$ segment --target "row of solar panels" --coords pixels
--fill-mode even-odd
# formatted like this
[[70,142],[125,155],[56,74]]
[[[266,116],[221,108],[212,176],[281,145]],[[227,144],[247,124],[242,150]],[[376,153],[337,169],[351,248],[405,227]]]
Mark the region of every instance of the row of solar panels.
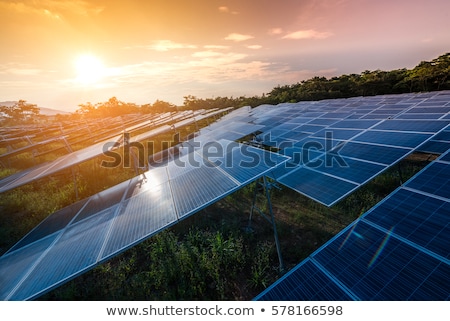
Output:
[[[123,133],[113,137],[77,151],[68,154],[60,157],[54,161],[37,166],[28,170],[22,171],[7,177],[0,180],[0,193],[7,191],[32,182],[47,176],[51,175],[78,164],[99,156],[112,149],[115,144],[123,139]],[[214,116],[224,112],[223,110],[215,111],[202,114],[197,114],[193,117],[187,118],[182,117],[177,122],[170,125],[166,124],[160,125],[150,130],[130,138],[130,143],[136,142],[140,142],[155,136],[172,131],[177,128],[191,124],[202,119]]]
[[[257,178],[268,174],[272,169],[286,161],[287,157],[229,141],[221,140],[214,144],[213,150],[223,150],[213,156],[206,153],[211,148],[192,148],[176,161],[170,163],[165,167],[154,168],[142,175],[129,180],[52,214],[0,258],[0,300],[22,300],[31,299],[68,280],[92,268],[98,264],[170,226],[246,185]],[[260,161],[247,168],[238,166],[242,153],[254,155]],[[231,165],[236,161],[236,166]]]
[[450,151],[440,158],[432,163],[337,235],[278,281],[258,296],[254,300],[324,300],[328,301],[351,300],[392,300],[396,301],[413,300],[450,300]]

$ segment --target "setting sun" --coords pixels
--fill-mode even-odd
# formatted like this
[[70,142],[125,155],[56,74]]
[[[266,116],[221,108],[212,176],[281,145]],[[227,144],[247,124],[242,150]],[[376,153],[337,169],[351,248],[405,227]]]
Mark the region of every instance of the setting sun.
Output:
[[75,65],[77,76],[76,80],[80,83],[85,84],[92,84],[97,82],[104,76],[104,72],[105,68],[101,60],[94,56],[89,54],[85,54],[78,57],[75,62]]

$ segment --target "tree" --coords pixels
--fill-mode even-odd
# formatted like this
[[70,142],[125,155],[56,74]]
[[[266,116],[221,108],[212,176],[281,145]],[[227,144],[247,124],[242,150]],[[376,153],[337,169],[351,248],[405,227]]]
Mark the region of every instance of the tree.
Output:
[[4,122],[10,124],[33,123],[38,118],[40,114],[40,110],[36,104],[29,104],[24,100],[19,100],[19,101],[10,106],[0,106],[0,111],[4,114],[6,118]]

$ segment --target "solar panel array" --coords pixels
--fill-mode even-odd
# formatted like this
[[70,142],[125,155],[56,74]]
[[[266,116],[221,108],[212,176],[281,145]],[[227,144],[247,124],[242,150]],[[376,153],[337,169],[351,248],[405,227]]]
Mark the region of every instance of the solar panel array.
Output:
[[[51,215],[0,258],[0,291],[0,299],[13,300],[32,299],[132,246],[262,176],[269,175],[282,184],[327,206],[331,206],[405,157],[417,150],[439,153],[445,150],[450,129],[450,92],[393,95],[271,105],[235,110],[217,122],[199,131],[196,137],[177,146],[179,153],[168,162],[128,181],[74,204]],[[303,262],[278,283],[257,298],[288,300],[297,296],[308,300],[365,299],[417,299],[435,291],[435,297],[448,299],[448,287],[439,287],[437,279],[448,279],[448,232],[444,213],[448,213],[448,153],[425,170],[426,174],[417,176]],[[65,167],[55,162],[0,181],[0,191],[14,188]],[[254,146],[276,148],[280,154],[271,153],[255,147],[229,142],[257,132],[261,133],[250,143]],[[137,137],[143,140],[172,128],[165,124]],[[384,202],[389,211],[395,211],[398,222],[391,223],[391,215],[370,215],[382,211]],[[176,126],[183,126],[195,120],[191,117],[177,120]],[[430,217],[423,213],[423,208],[434,211]],[[409,290],[395,285],[402,281]],[[403,206],[393,206],[400,201]],[[78,161],[87,159],[82,155]]]
[[[113,145],[118,142],[123,138],[122,134],[117,134],[117,128],[115,131],[117,135],[82,149],[60,157],[52,162],[43,164],[35,167],[30,170],[19,172],[10,176],[0,180],[0,193],[7,191],[32,182],[71,167],[78,164],[99,156],[112,149]],[[223,113],[223,110],[217,110],[206,113],[200,112],[193,114],[188,114],[192,117],[186,118],[186,113],[170,118],[171,121],[178,120],[170,125],[166,124],[167,117],[159,121],[152,121],[152,125],[160,125],[145,132],[131,137],[130,143],[142,141],[163,133],[170,132],[177,128],[191,124],[199,120],[217,115]],[[148,122],[144,122],[137,125],[140,127],[146,126]],[[125,129],[126,133],[129,130]]]
[[[186,153],[175,162],[170,162],[167,166],[154,168],[144,174],[106,190],[54,213],[34,229],[0,258],[0,300],[21,300],[32,299],[46,291],[90,269],[104,261],[185,218],[193,214],[269,172],[287,160],[287,157],[230,141],[220,140],[207,148]],[[244,165],[249,161],[245,155],[252,155],[251,168]],[[221,150],[209,156],[210,149]]]
[[255,300],[368,300],[391,300],[398,301],[413,300],[434,301],[450,299],[450,227],[449,223],[450,207],[450,151],[420,172],[332,239],[258,296]]
[[[363,97],[291,104],[281,104],[278,109],[265,106],[255,108],[252,113],[257,119],[255,123],[264,126],[257,138],[264,145],[278,148],[282,154],[292,157],[287,167],[278,170],[276,174],[278,182],[327,206],[331,206],[416,150],[432,151],[436,153],[445,151],[448,147],[450,116],[449,95],[447,91],[438,93],[412,94]],[[440,144],[440,149],[427,147]]]

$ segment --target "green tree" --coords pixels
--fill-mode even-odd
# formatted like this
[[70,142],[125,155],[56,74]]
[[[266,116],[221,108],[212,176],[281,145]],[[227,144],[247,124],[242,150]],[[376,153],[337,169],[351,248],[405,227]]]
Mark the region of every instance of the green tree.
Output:
[[19,101],[10,106],[0,106],[0,110],[4,115],[5,118],[4,123],[11,124],[32,123],[36,121],[40,115],[40,110],[36,104],[30,104],[23,100],[19,100]]

